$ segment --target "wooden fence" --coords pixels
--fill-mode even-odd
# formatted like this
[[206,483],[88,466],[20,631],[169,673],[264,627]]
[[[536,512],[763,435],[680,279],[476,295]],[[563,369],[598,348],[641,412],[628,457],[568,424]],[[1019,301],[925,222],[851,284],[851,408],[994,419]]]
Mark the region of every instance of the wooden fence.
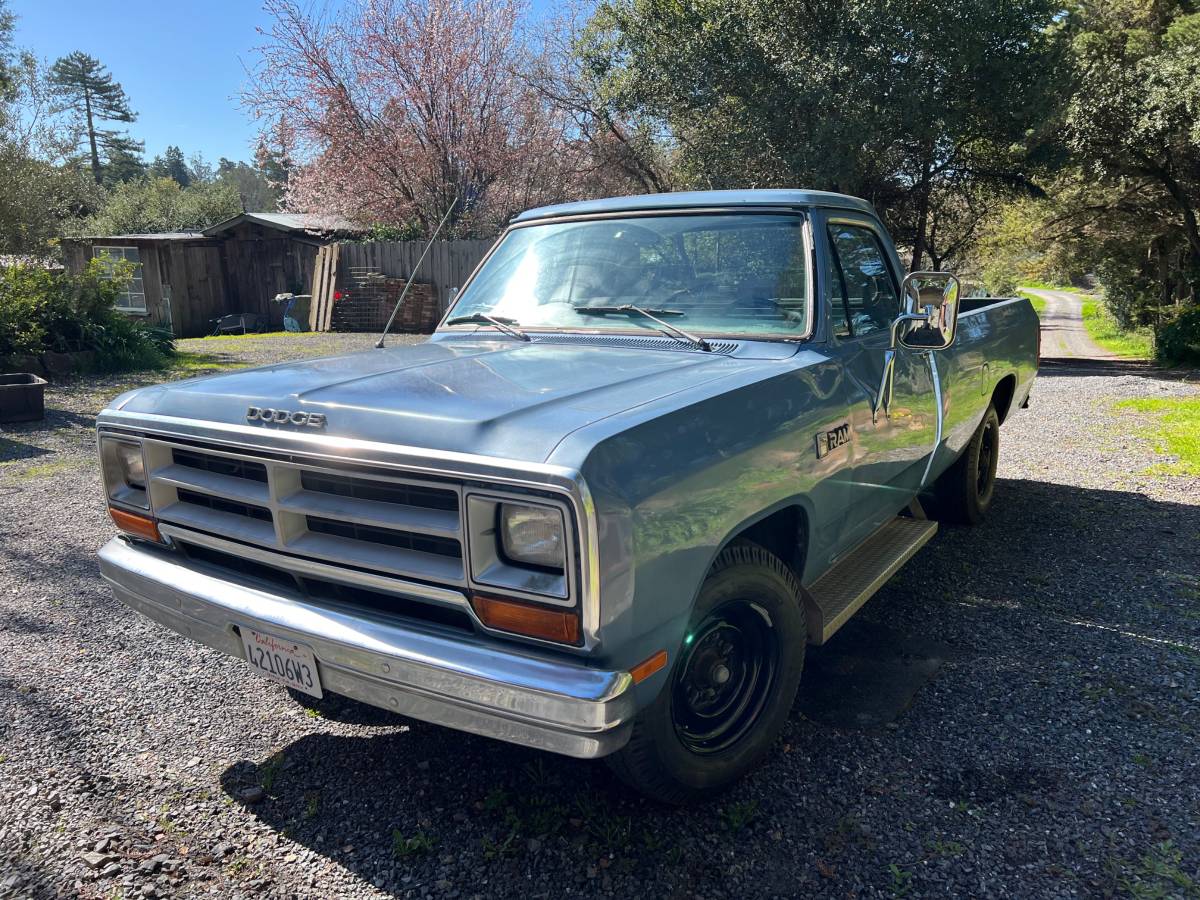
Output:
[[493,244],[492,240],[436,241],[418,269],[413,270],[427,243],[421,241],[342,243],[323,247],[314,271],[310,323],[313,330],[324,331],[337,327],[333,313],[336,292],[362,295],[375,290],[384,279],[399,279],[429,286],[439,311],[444,311],[449,303],[451,290],[461,286]]

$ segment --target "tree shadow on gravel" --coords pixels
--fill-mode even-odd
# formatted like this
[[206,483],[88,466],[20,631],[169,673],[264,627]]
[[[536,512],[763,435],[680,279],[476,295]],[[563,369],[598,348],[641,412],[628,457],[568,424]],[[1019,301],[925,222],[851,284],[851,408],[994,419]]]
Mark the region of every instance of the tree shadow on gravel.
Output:
[[8,437],[0,437],[0,462],[10,462],[14,461],[32,459],[52,453],[53,451],[33,444],[14,440]]
[[1185,367],[1175,368],[1164,368],[1148,360],[1126,359],[1096,359],[1072,357],[1043,357],[1039,363],[1038,378],[1075,377],[1113,377],[1131,375],[1156,380],[1193,382],[1200,381],[1200,370]]
[[1157,500],[1138,492],[1087,488],[1025,479],[998,479],[994,504],[983,524],[975,528],[943,526],[930,546],[907,565],[885,591],[953,584],[956,598],[973,597],[1038,620],[1094,614],[1113,626],[1158,621],[1194,638],[1200,629],[1189,587],[1200,574],[1200,555],[1195,551],[1200,537],[1200,506]]
[[[388,892],[406,894],[590,894],[653,882],[683,896],[725,885],[731,858],[746,862],[742,892],[829,894],[836,884],[779,849],[777,833],[829,861],[875,857],[880,842],[895,843],[863,809],[886,809],[956,835],[969,810],[985,806],[1001,831],[1036,808],[1067,809],[1097,802],[1087,780],[1067,776],[1065,758],[1095,751],[1082,726],[1054,724],[1062,719],[1121,729],[1130,746],[1150,745],[1165,728],[1184,734],[1198,724],[1162,673],[1187,668],[1200,643],[1200,619],[1195,617],[1200,507],[1154,500],[1140,494],[1005,478],[988,519],[976,529],[946,527],[828,646],[813,651],[801,687],[803,695],[780,746],[761,768],[715,802],[683,810],[663,808],[632,794],[600,764],[563,758],[385,714],[360,727],[352,715],[295,741],[264,761],[242,760],[221,773],[222,789],[262,823],[300,845],[299,867],[330,861]],[[971,736],[981,710],[1000,705],[999,741]],[[1096,666],[1103,659],[1120,659],[1121,671],[1112,677]],[[1123,765],[1104,756],[1097,766]],[[1138,818],[1129,833],[1149,826]],[[1181,764],[1164,755],[1164,768]]]
[[[260,763],[244,760],[229,767],[220,777],[223,790],[265,824],[386,891],[405,892],[428,886],[436,894],[446,892],[451,881],[466,894],[489,894],[488,885],[516,879],[550,842],[575,854],[585,865],[632,844],[654,839],[649,820],[671,814],[628,792],[600,765],[557,756],[392,716],[393,731],[362,736],[331,734],[307,735]],[[472,872],[470,885],[461,881],[463,871]]]

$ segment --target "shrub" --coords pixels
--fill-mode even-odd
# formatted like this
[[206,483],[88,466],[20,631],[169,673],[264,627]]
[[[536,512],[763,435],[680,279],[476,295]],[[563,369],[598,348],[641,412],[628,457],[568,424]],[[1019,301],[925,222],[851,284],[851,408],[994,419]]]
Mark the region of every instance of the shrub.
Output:
[[96,370],[109,372],[162,367],[174,351],[173,336],[163,329],[150,327],[131,319],[115,309],[115,301],[131,271],[118,267],[115,278],[107,278],[100,264],[94,261],[78,276],[46,271],[35,266],[17,265],[0,269],[0,359],[24,356],[38,356],[46,352],[94,351]]
[[1200,305],[1195,305],[1186,309],[1174,318],[1160,327],[1156,335],[1156,355],[1159,361],[1168,364],[1200,364]]

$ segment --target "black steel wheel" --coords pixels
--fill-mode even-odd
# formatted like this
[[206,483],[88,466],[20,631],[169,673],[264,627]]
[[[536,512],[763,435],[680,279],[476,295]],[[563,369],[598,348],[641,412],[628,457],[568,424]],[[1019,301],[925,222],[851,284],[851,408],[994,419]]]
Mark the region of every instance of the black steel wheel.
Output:
[[959,458],[938,480],[934,486],[929,509],[932,516],[940,521],[973,525],[981,521],[994,499],[1000,446],[1000,420],[993,406],[989,406],[971,440]]
[[654,702],[638,714],[628,746],[608,758],[609,765],[624,781],[655,800],[676,804],[702,799],[721,791],[756,766],[769,751],[786,723],[798,688],[805,655],[807,629],[800,587],[793,573],[779,559],[758,545],[740,541],[726,548],[715,561],[699,592],[691,623]]
[[766,611],[751,600],[729,602],[712,613],[685,639],[684,653],[674,673],[672,710],[674,725],[682,743],[694,753],[703,754],[719,752],[739,741],[756,723],[768,698],[776,673],[779,652],[777,636]]
[[981,506],[985,508],[990,504],[995,485],[998,462],[999,440],[999,421],[992,410],[993,415],[986,416],[979,431],[979,446],[975,461],[975,482],[976,496]]

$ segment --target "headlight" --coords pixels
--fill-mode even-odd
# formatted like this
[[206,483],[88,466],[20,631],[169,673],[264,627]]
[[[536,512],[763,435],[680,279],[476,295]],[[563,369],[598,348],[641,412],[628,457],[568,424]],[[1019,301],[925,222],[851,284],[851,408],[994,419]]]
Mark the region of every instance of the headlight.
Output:
[[141,443],[127,439],[102,437],[100,443],[101,466],[108,498],[112,501],[148,509],[150,505],[146,485],[145,467]]
[[564,525],[561,512],[554,508],[508,503],[502,503],[499,512],[501,546],[505,557],[514,562],[560,570],[565,569]]

